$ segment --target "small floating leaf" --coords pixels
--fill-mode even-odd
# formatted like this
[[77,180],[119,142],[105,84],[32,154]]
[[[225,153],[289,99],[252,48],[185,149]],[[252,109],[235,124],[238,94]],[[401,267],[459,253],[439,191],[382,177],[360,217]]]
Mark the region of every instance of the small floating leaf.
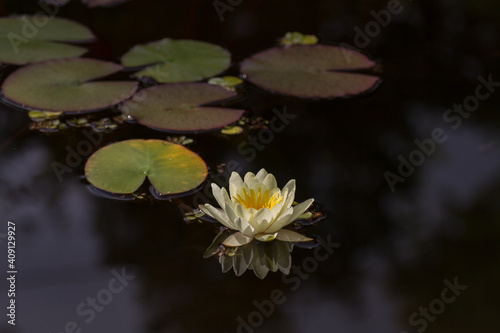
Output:
[[230,126],[223,128],[221,131],[222,134],[229,135],[235,135],[240,134],[243,132],[243,128],[239,126]]
[[147,140],[137,139],[115,143],[100,149],[91,156],[85,165],[85,174],[89,182],[99,189],[114,193],[131,193],[137,190],[147,177],[155,189],[161,194],[172,194],[186,192],[200,185],[205,179],[207,175],[207,167],[203,160],[196,154],[183,146],[160,140]]
[[232,76],[226,76],[222,77],[218,77],[210,78],[207,83],[215,85],[218,85],[231,91],[235,91],[235,87],[238,85],[242,84],[244,82],[240,78]]
[[220,46],[200,41],[190,40],[175,40],[166,38],[158,41],[143,45],[138,45],[134,47],[121,58],[122,65],[126,67],[134,67],[148,65],[152,65],[136,73],[135,77],[150,77],[160,83],[187,82],[198,81],[215,75],[222,72],[228,68],[230,64],[230,53]]
[[33,111],[29,111],[29,113],[28,114],[31,120],[36,122],[51,119],[57,118],[63,113],[61,112],[51,112]]
[[214,106],[202,106],[206,104],[237,97],[237,94],[221,87],[203,83],[177,83],[154,86],[138,92],[136,96],[122,104],[121,111],[133,117],[141,124],[156,129],[168,131],[193,132],[218,129],[237,121],[243,114],[244,110],[233,109]]
[[318,43],[318,39],[316,36],[312,35],[305,35],[301,33],[297,32],[287,32],[284,37],[280,39],[280,44],[283,45],[311,45],[316,44]]
[[99,110],[116,104],[132,96],[137,88],[137,82],[119,81],[87,82],[122,70],[121,66],[113,63],[90,59],[72,58],[74,59],[60,59],[34,64],[18,69],[8,76],[2,85],[2,92],[7,99],[26,108],[48,111],[73,112],[86,112]]
[[360,53],[334,46],[317,44],[319,45],[294,45],[287,47],[275,47],[256,54],[244,60],[241,64],[241,72],[246,75],[248,80],[261,88],[282,94],[308,98],[323,98],[340,97],[362,93],[373,87],[380,79],[375,76],[346,71],[366,69],[373,67],[375,63]]
[[88,42],[95,38],[91,31],[86,27],[76,22],[69,20],[60,18],[44,16],[32,16],[25,15],[21,16],[0,18],[0,62],[11,64],[21,65],[53,59],[64,58],[78,57],[87,52],[87,49],[77,46],[59,43],[62,42]]

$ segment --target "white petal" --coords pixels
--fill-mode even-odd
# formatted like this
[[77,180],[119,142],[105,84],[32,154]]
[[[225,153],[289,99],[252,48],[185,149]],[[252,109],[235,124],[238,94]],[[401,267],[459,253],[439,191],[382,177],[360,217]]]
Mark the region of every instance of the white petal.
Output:
[[239,217],[235,219],[234,223],[237,229],[238,230],[242,233],[248,236],[252,236],[256,233],[255,230],[252,225],[249,224],[248,221],[242,218]]
[[225,188],[221,188],[221,195],[222,199],[224,202],[224,206],[223,208],[227,215],[230,221],[234,221],[237,216],[237,215],[235,211],[234,203],[230,200],[229,196]]
[[249,189],[254,189],[252,190],[257,191],[260,183],[254,174],[250,172],[249,172],[245,175],[244,179],[244,183],[248,186]]
[[291,207],[282,212],[284,213],[278,217],[269,227],[266,231],[266,233],[272,233],[276,232],[281,229],[285,226],[289,224],[290,217],[291,217],[294,211]]
[[290,223],[294,221],[296,219],[303,213],[307,210],[314,200],[314,199],[311,198],[293,207],[293,213],[291,217],[290,218]]
[[[248,194],[250,194],[250,190],[247,184],[246,183],[242,183],[240,187],[234,191],[234,196],[232,193],[231,195],[233,196],[231,198],[234,204],[235,203],[237,202],[235,198],[239,195],[242,199],[245,199],[245,192]],[[231,193],[231,188],[230,187],[230,191]]]
[[285,196],[284,203],[284,207],[287,208],[291,207],[293,203],[295,195],[295,189],[291,190],[291,191],[287,189],[285,189],[286,194],[283,196]]
[[240,204],[238,204],[238,203],[234,205],[236,215],[239,217],[243,218],[248,221],[250,220],[252,216],[251,216],[250,212],[246,209]]
[[247,244],[251,241],[252,241],[253,237],[249,237],[245,235],[240,232],[237,232],[227,237],[222,243],[225,246],[230,247],[234,247],[241,246]]
[[277,232],[276,240],[277,239],[282,241],[291,242],[303,242],[312,241],[313,239],[302,235],[296,232],[289,230],[285,229],[283,229]]
[[211,186],[212,188],[212,192],[215,198],[223,210],[225,209],[225,202],[222,195],[220,187],[218,186],[214,183],[213,182]]
[[251,221],[255,215],[258,211],[257,209],[251,207],[251,208],[246,209],[246,211],[249,215],[248,221]]
[[277,183],[275,178],[272,174],[268,174],[262,181],[262,182],[270,191],[277,187]]
[[208,215],[214,218],[222,224],[227,227],[231,229],[238,230],[233,222],[229,219],[227,215],[222,209],[218,209],[209,204],[204,204],[206,205],[199,205],[199,208]]
[[268,208],[261,208],[260,210],[255,213],[255,214],[249,222],[255,229],[256,233],[263,233],[268,227],[273,218],[273,216],[271,212]]
[[291,179],[283,188],[282,191],[285,191],[285,189],[288,189],[288,192],[291,193],[295,193],[296,185],[295,179]]
[[256,175],[256,176],[259,181],[259,182],[263,182],[263,181],[268,175],[268,173],[264,168],[260,170],[259,171]]
[[259,234],[255,235],[255,238],[260,241],[264,242],[268,242],[273,240],[277,237],[278,233],[268,234],[270,233],[261,233],[263,234]]
[[282,201],[278,203],[271,208],[271,212],[273,216],[273,219],[275,219],[282,215],[285,206],[284,205],[285,203],[283,199]]
[[238,191],[241,187],[243,183],[243,181],[238,173],[234,172],[232,172],[229,182],[229,193],[231,198],[236,196]]

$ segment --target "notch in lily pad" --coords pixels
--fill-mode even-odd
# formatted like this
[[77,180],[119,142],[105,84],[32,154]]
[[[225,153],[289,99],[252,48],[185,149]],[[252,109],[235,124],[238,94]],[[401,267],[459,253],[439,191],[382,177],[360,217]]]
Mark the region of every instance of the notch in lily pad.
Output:
[[148,66],[134,74],[135,77],[148,77],[153,79],[160,83],[189,82],[199,81],[216,75],[226,70],[230,64],[230,52],[217,45],[201,41],[191,40],[177,40],[167,38],[147,44],[135,46],[121,58],[122,66],[129,67]]
[[82,47],[68,44],[65,42],[80,43],[92,41],[96,38],[89,29],[81,24],[67,19],[39,15],[31,16],[27,15],[0,18],[0,62],[17,65],[22,65],[54,59],[78,57],[86,53],[87,49]]
[[151,128],[164,131],[179,132],[203,132],[222,128],[239,120],[245,111],[213,105],[237,97],[237,94],[222,87],[205,83],[174,83],[155,86],[140,91],[131,99],[121,104],[121,110],[124,114],[132,116],[138,123]]
[[16,70],[7,77],[2,85],[2,91],[7,101],[23,108],[44,111],[67,112],[87,112],[96,111],[110,107],[132,96],[137,89],[138,83],[130,81],[92,81],[120,71],[122,66],[112,63],[93,59],[77,58],[71,59],[58,59],[29,65]]
[[368,91],[377,85],[380,78],[374,75],[359,73],[375,67],[375,63],[367,57],[361,53],[335,46],[318,44],[308,45],[299,44],[276,47],[265,50],[246,59],[240,64],[240,70],[250,82],[266,90],[280,94],[306,98],[328,98],[352,96]]
[[115,143],[97,150],[88,160],[85,167],[85,174],[88,181],[97,188],[108,192],[122,194],[132,193],[138,189],[147,178],[156,191],[161,195],[174,194],[190,191],[200,185],[205,179],[208,173],[206,164],[198,155],[183,146],[160,140],[149,140],[135,139]]

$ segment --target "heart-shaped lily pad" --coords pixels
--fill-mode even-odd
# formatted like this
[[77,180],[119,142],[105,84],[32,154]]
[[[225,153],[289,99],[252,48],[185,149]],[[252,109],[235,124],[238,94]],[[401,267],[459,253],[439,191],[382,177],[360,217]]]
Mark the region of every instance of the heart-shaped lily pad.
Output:
[[162,194],[174,194],[188,191],[200,185],[205,179],[207,175],[207,167],[203,160],[196,154],[183,146],[160,140],[147,140],[137,139],[115,143],[100,149],[91,156],[85,165],[85,174],[88,181],[99,189],[114,193],[132,193],[140,187],[147,177],[155,189]]
[[95,38],[91,31],[86,27],[76,22],[66,19],[51,17],[44,15],[38,15],[32,16],[25,15],[21,16],[0,18],[0,62],[11,64],[21,65],[53,59],[77,57],[83,55],[88,50],[78,46],[63,44],[60,42],[88,42]]
[[182,132],[197,132],[218,129],[237,121],[244,114],[243,110],[204,105],[236,97],[236,93],[215,85],[203,83],[175,83],[155,86],[138,92],[133,98],[123,103],[121,107],[122,112],[133,117],[141,124],[159,130]]
[[205,42],[192,40],[175,40],[166,38],[162,40],[143,45],[138,45],[134,47],[121,58],[122,65],[126,67],[134,67],[148,65],[152,65],[136,73],[135,77],[147,77],[152,78],[160,83],[187,82],[198,81],[219,74],[228,68],[230,64],[230,56],[229,52],[219,46]]
[[94,111],[106,108],[125,100],[134,94],[137,88],[137,82],[125,81],[111,81],[87,82],[122,70],[122,66],[112,63],[98,60],[81,58],[72,59],[59,59],[30,65],[20,68],[9,75],[2,85],[2,92],[8,100],[25,108],[47,111],[78,112],[85,112]]
[[379,77],[351,72],[355,70],[368,69],[375,66],[375,63],[360,53],[334,46],[326,45],[294,45],[287,47],[275,47],[256,54],[244,60],[240,67],[242,73],[246,75],[248,80],[254,84],[264,89],[281,94],[309,98],[327,98],[354,95],[364,92],[375,86],[379,79]]

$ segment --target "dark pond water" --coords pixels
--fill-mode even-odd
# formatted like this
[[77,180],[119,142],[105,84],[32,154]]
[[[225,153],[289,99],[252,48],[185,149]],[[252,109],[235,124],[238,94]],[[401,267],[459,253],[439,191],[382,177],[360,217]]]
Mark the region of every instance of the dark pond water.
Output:
[[[122,332],[344,332],[484,332],[497,330],[500,271],[500,112],[500,37],[499,2],[493,0],[429,1],[403,1],[391,18],[380,15],[378,24],[374,15],[395,3],[383,1],[233,1],[232,11],[225,12],[221,22],[212,1],[185,1],[135,0],[117,7],[88,10],[75,0],[57,14],[90,26],[99,37],[88,56],[114,61],[135,44],[169,37],[205,40],[230,49],[235,65],[228,73],[237,74],[237,63],[252,53],[270,47],[289,30],[315,34],[325,43],[345,43],[362,50],[380,62],[383,82],[378,89],[361,97],[323,101],[310,101],[273,95],[246,84],[245,97],[237,104],[268,120],[285,111],[291,115],[288,123],[270,139],[250,147],[251,138],[259,136],[259,129],[229,138],[211,133],[188,136],[196,140],[189,148],[201,155],[209,165],[212,181],[218,164],[236,161],[242,172],[257,171],[263,167],[275,174],[281,187],[291,178],[297,179],[297,200],[313,197],[328,217],[308,233],[340,246],[333,251],[295,248],[292,254],[295,267],[288,277],[272,272],[262,281],[249,272],[238,278],[231,272],[223,274],[217,260],[201,257],[217,233],[212,223],[185,223],[177,201],[153,200],[117,201],[95,195],[82,177],[86,156],[59,181],[51,165],[55,161],[64,163],[69,149],[75,149],[85,137],[81,129],[71,129],[52,134],[28,130],[30,121],[25,112],[0,105],[0,223],[2,275],[7,276],[7,222],[16,224],[16,326],[9,325],[3,312],[0,332]],[[101,145],[129,138],[165,138],[167,134],[127,124],[112,133],[104,134]],[[40,11],[36,1],[11,1],[0,3],[0,15]],[[1,308],[6,312],[8,284],[4,278],[1,284]],[[385,178],[392,172],[393,192]],[[190,205],[196,197],[191,195],[182,199]],[[418,165],[401,167],[402,159]],[[214,180],[224,183],[224,173]],[[368,29],[365,39],[358,35]]]

